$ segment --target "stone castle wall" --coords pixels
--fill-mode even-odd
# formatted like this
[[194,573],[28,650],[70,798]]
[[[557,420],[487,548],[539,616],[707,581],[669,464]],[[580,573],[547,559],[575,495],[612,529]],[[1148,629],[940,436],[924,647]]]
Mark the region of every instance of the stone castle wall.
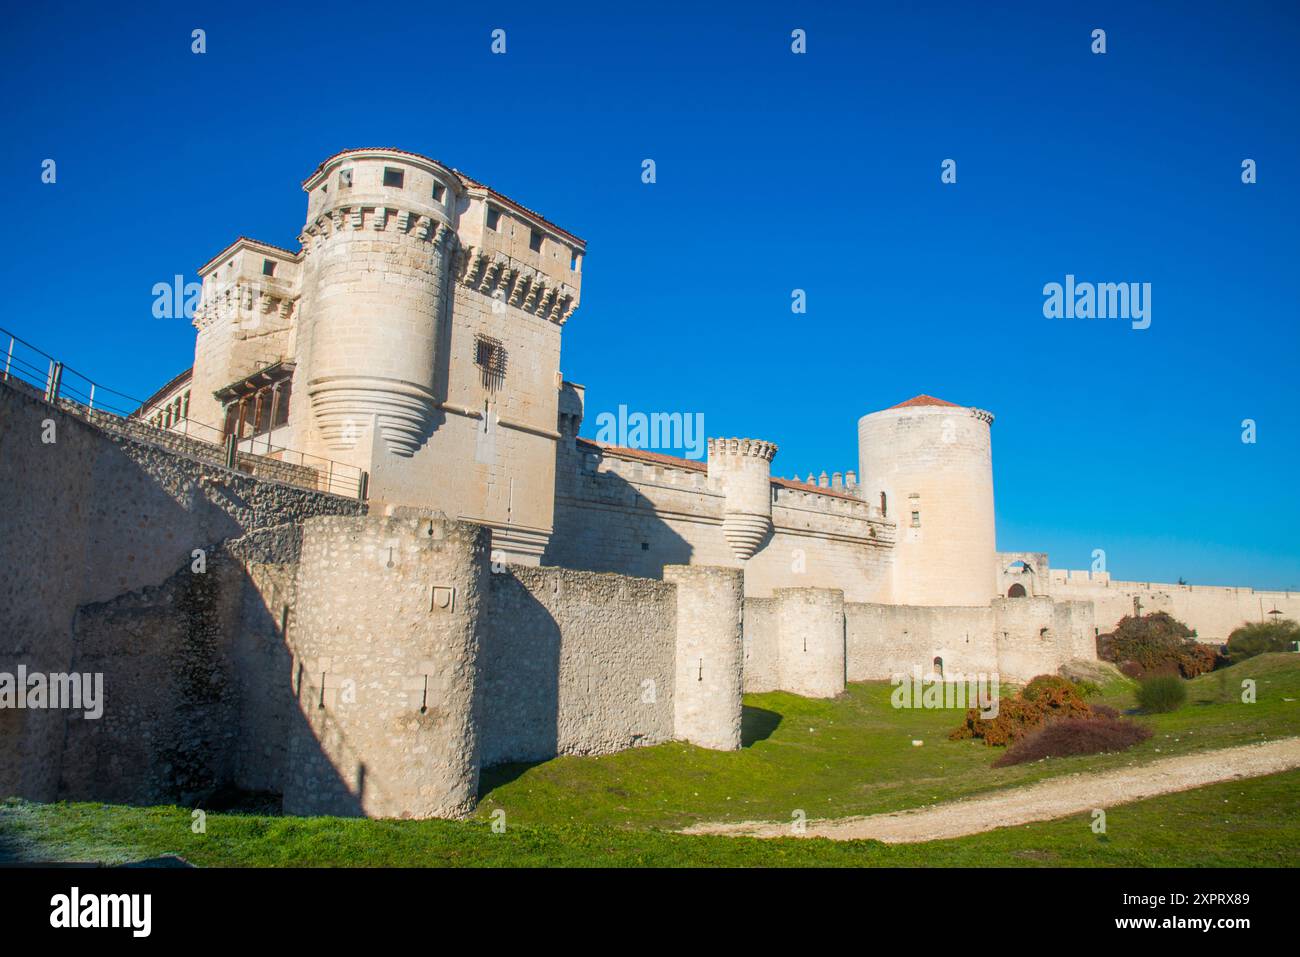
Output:
[[674,664],[677,612],[675,587],[665,582],[557,568],[504,565],[490,576],[491,597],[483,656],[483,766],[545,759],[560,754],[602,754],[673,738]]
[[[1216,644],[1225,642],[1233,630],[1246,623],[1273,620],[1280,617],[1300,620],[1300,592],[1260,591],[1245,587],[1186,585],[1112,580],[1108,574],[1082,571],[1052,570],[1049,593],[1055,598],[1091,602],[1095,609],[1096,626],[1103,634],[1113,628],[1121,618],[1135,613],[1134,599],[1139,601],[1142,614],[1164,611],[1193,628],[1201,641]],[[1270,615],[1275,608],[1280,615]]]
[[[222,542],[318,514],[354,513],[363,508],[358,502],[263,480],[222,468],[120,431],[110,432],[0,381],[0,484],[8,491],[0,522],[0,671],[12,673],[20,662],[33,672],[66,672],[80,660],[117,660],[117,667],[105,671],[105,694],[120,702],[153,695],[135,655],[155,647],[149,629],[174,636],[207,629],[196,641],[223,641],[181,605],[200,601],[177,573],[192,566],[194,549],[202,549],[215,566]],[[67,726],[83,719],[57,711],[2,709],[0,719],[0,790],[52,799],[58,795]],[[155,603],[171,609],[172,621],[136,626]],[[74,760],[101,759],[87,753]]]
[[746,597],[767,597],[778,587],[839,588],[848,600],[882,600],[889,587],[894,526],[869,505],[846,495],[828,495],[813,490],[772,485],[771,533],[747,562],[738,561],[725,533],[725,492],[711,483],[703,468],[629,459],[580,440],[561,447],[555,510],[555,531],[543,559],[544,563],[645,577],[659,578],[668,564],[701,564],[744,569]]

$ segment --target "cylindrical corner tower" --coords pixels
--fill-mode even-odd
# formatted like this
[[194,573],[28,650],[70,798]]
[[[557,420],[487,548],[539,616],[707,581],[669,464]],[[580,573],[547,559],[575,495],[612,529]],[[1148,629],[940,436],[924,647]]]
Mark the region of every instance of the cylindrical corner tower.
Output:
[[779,447],[770,442],[746,438],[710,438],[708,442],[708,475],[710,482],[725,494],[724,534],[736,558],[743,562],[752,556],[771,530],[771,462]]
[[991,413],[920,395],[891,408],[863,416],[858,423],[861,495],[897,524],[892,600],[900,604],[931,606],[987,606],[997,591],[996,551],[991,453]]
[[450,282],[450,252],[455,240],[456,197],[463,191],[458,176],[441,165],[399,150],[358,148],[332,156],[302,185],[310,199],[303,237],[304,265],[300,341],[301,379],[310,398],[311,424],[322,454],[368,468],[374,426],[389,453],[410,457],[429,436],[437,400],[434,390],[440,347],[441,325]]

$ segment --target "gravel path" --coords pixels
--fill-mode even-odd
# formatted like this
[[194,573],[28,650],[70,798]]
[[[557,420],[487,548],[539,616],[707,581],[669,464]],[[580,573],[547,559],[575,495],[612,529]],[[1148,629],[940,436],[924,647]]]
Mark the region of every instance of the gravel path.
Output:
[[1287,738],[1260,744],[1222,749],[1162,759],[1145,765],[1103,772],[1065,775],[1027,786],[935,806],[885,814],[807,821],[803,834],[794,834],[790,822],[703,823],[686,829],[683,833],[765,837],[821,837],[837,840],[875,839],[887,843],[907,843],[952,838],[1035,821],[1049,820],[1229,780],[1270,774],[1300,767],[1300,738]]

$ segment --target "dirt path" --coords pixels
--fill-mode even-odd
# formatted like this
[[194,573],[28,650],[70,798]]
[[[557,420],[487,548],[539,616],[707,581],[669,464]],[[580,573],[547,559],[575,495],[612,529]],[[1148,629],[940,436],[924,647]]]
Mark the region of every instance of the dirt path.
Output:
[[765,837],[822,837],[837,840],[877,839],[886,843],[906,843],[952,838],[1035,821],[1049,820],[1229,780],[1270,774],[1300,767],[1300,738],[1287,738],[1260,744],[1222,749],[1163,759],[1137,767],[1094,773],[1066,775],[1027,786],[930,807],[876,815],[807,821],[804,833],[794,834],[790,822],[703,823],[686,829],[683,833]]

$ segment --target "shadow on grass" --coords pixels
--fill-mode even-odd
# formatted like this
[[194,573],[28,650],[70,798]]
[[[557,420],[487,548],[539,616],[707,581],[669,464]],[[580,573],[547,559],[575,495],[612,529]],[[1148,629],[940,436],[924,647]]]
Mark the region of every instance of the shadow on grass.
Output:
[[510,783],[521,777],[530,770],[553,759],[546,759],[537,761],[505,763],[482,769],[480,775],[478,798],[481,801],[494,790]]
[[776,712],[746,705],[743,709],[742,718],[742,747],[748,747],[771,736],[779,726],[784,716]]

